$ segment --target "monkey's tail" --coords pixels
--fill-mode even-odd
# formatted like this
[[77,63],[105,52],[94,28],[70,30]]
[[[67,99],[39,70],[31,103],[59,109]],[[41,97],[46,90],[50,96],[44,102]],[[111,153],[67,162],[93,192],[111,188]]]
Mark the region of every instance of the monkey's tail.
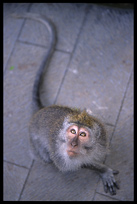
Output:
[[42,76],[44,71],[48,66],[52,55],[55,47],[56,41],[56,33],[55,28],[51,21],[46,17],[42,15],[31,13],[24,13],[22,14],[12,14],[13,17],[18,18],[25,18],[34,20],[38,21],[43,24],[47,28],[50,35],[50,45],[46,56],[40,67],[40,68],[37,73],[35,79],[33,87],[32,96],[32,109],[34,113],[40,109],[44,107],[40,99],[40,88],[42,81]]

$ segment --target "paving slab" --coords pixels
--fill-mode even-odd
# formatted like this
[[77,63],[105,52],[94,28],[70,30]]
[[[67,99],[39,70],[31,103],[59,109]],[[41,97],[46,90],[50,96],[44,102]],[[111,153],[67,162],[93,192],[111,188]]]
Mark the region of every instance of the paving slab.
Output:
[[[133,68],[133,12],[128,12],[116,10],[109,8],[100,7],[93,5],[89,12],[85,23],[81,31],[79,39],[72,59],[69,65],[67,74],[66,74],[64,82],[62,85],[57,101],[57,103],[61,103],[65,105],[74,106],[82,108],[89,108],[95,114],[100,116],[107,122],[114,125],[116,121],[117,116],[126,88],[126,86]],[[66,96],[64,99],[64,94]]]
[[[29,152],[29,144],[28,125],[31,115],[31,95],[33,83],[35,76],[35,70],[39,68],[40,62],[45,54],[45,49],[43,48],[35,47],[24,44],[17,42],[14,51],[7,65],[7,71],[4,80],[4,91],[5,89],[4,96],[4,116],[5,114],[4,121],[4,159],[11,162],[16,164],[25,166],[30,168],[31,162],[31,158],[28,156]],[[14,69],[10,69],[13,65]]]
[[69,172],[65,173],[59,172],[57,168],[52,164],[44,164],[40,162],[36,161],[35,162],[32,168],[31,173],[28,180],[25,188],[21,197],[21,201],[29,201],[27,200],[34,201],[91,201],[93,198],[94,193],[96,188],[99,177],[96,173],[87,169],[83,169],[79,171],[73,172]]
[[18,201],[20,194],[20,193],[22,189],[27,176],[29,170],[27,168],[23,168],[15,165],[11,163],[4,162],[4,201]]
[[28,9],[30,4],[16,3],[5,3],[3,7],[4,9],[4,69],[6,68],[7,62],[14,47],[15,42],[20,31],[22,24],[24,20],[20,19],[15,24],[15,20],[11,17],[11,14],[17,11],[20,13],[22,12],[26,12]]
[[[116,176],[116,180],[117,179],[120,186],[120,190],[117,191],[117,196],[116,194],[115,198],[123,201],[133,201],[134,199],[134,166],[133,145],[133,141],[134,143],[133,134],[133,75],[132,75],[124,100],[123,104],[117,124],[114,134],[112,138],[111,148],[111,152],[110,156],[107,157],[106,164],[110,165],[114,169],[119,170],[120,173]],[[102,193],[103,188],[101,183],[97,191]]]
[[[56,48],[60,50],[63,50],[67,52],[71,52],[73,51],[76,40],[83,22],[87,6],[87,4],[83,4],[79,3],[78,4],[74,3],[48,3],[44,5],[40,3],[35,3],[31,5],[30,12],[36,13],[40,13],[50,18],[54,24],[57,30],[57,38],[58,40]],[[42,37],[41,44],[43,45],[44,40]]]
[[114,198],[116,197],[112,197],[101,195],[103,194],[96,193],[93,201],[118,201],[118,200]]

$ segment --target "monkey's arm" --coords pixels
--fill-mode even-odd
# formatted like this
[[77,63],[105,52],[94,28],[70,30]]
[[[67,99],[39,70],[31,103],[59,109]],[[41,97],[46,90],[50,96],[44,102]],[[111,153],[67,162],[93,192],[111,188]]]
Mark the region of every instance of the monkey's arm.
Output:
[[82,166],[93,170],[94,170],[98,172],[103,182],[104,187],[104,191],[107,193],[108,191],[108,189],[111,195],[115,195],[116,193],[116,188],[119,189],[119,187],[114,177],[114,174],[118,174],[119,172],[115,170],[113,170],[105,165],[103,164],[96,163],[92,164],[88,166]]

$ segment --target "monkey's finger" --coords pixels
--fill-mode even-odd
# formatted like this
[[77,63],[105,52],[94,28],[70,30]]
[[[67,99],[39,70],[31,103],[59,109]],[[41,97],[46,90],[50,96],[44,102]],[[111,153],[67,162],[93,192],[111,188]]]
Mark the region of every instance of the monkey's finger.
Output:
[[109,191],[111,195],[115,195],[116,193],[116,192],[113,181],[110,180],[108,183]]
[[109,186],[109,191],[111,195],[116,195],[116,190],[113,182],[112,181],[110,185],[110,183],[108,184]]
[[108,187],[107,182],[104,182],[103,180],[104,190],[106,194],[108,191]]
[[108,186],[106,185],[104,185],[104,190],[106,194],[108,191]]
[[108,185],[110,194],[112,195],[116,195],[115,181],[115,179],[110,179],[109,177],[108,181]]
[[121,189],[120,188],[118,184],[115,180],[114,178],[112,179],[114,184],[117,189]]
[[117,182],[115,182],[115,185],[117,189],[120,189],[119,184],[118,186]]
[[113,170],[113,174],[115,175],[119,173],[119,171],[117,170]]
[[114,186],[111,186],[109,189],[111,195],[116,195],[116,191]]

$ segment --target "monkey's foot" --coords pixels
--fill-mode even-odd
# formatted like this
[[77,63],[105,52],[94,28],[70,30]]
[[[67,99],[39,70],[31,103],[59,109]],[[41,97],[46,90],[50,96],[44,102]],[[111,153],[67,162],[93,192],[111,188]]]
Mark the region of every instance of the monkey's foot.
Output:
[[107,193],[109,191],[111,195],[116,195],[116,189],[119,189],[119,187],[114,177],[114,174],[118,174],[120,172],[111,169],[109,168],[106,172],[102,173],[100,173],[100,175],[102,179],[104,187],[104,191]]

